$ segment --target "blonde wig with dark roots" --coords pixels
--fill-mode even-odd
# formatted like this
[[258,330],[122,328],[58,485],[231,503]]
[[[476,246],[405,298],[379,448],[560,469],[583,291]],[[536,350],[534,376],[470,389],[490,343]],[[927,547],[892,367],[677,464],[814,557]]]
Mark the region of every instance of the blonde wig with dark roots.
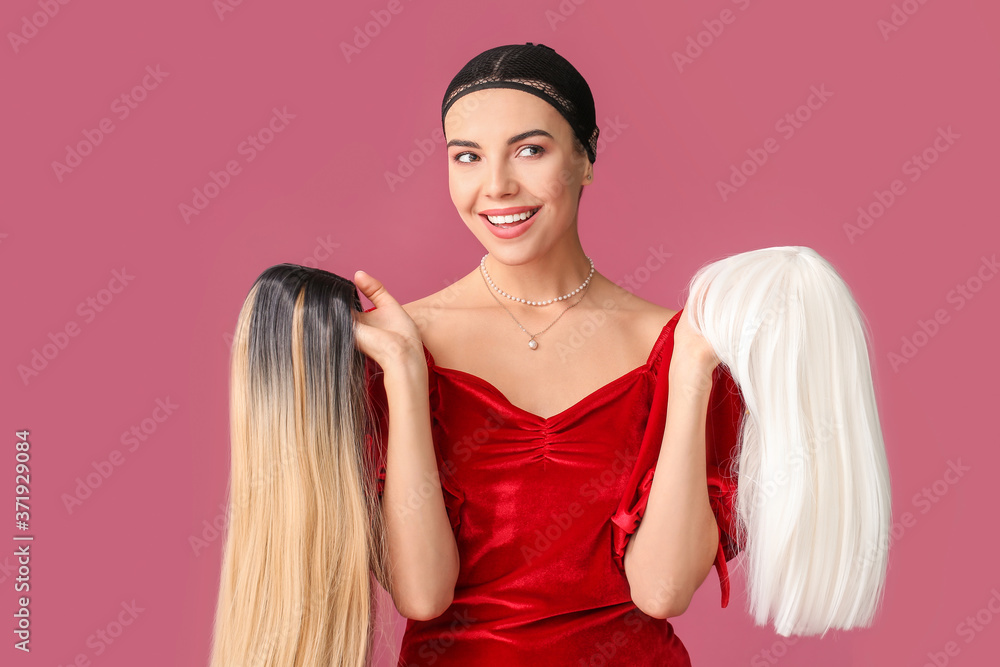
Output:
[[377,582],[387,585],[385,538],[370,461],[363,446],[367,420],[365,357],[355,346],[352,311],[361,311],[360,297],[353,282],[323,270],[282,263],[265,270],[253,284],[239,314],[231,352],[230,401],[231,472],[228,492],[229,518],[223,550],[222,573],[214,628],[211,662],[212,667],[295,666],[308,667],[336,665],[364,667],[372,658]]

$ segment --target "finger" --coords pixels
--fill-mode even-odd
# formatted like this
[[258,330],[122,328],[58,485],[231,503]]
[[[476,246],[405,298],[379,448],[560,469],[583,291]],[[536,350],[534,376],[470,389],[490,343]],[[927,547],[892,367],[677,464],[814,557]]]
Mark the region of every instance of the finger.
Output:
[[[370,332],[371,326],[363,323],[355,318],[354,331],[354,338],[356,347],[368,356],[371,356],[371,334]],[[360,315],[358,312],[356,315]]]
[[387,360],[394,358],[401,349],[398,337],[375,326],[356,321],[354,329],[355,346],[368,357],[384,368]]
[[391,296],[382,283],[362,270],[358,270],[355,274],[354,279],[355,284],[362,293],[373,303],[376,308],[380,308],[389,305],[398,305],[397,301]]

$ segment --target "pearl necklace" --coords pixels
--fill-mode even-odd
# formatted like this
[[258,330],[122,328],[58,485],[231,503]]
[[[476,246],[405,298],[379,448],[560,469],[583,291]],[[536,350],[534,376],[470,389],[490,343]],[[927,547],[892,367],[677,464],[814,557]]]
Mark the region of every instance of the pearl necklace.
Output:
[[590,271],[587,277],[579,287],[572,291],[562,296],[544,301],[533,301],[511,296],[494,284],[485,267],[485,260],[489,253],[487,253],[481,260],[480,268],[488,284],[498,293],[513,301],[522,303],[533,306],[542,306],[547,305],[570,298],[574,295],[587,287],[595,271],[594,261],[588,256],[585,256],[588,260],[590,264]]
[[[556,319],[540,332],[533,334],[526,330],[513,314],[491,290],[490,294],[497,302],[511,317],[523,332],[529,335],[528,347],[532,350],[537,350],[539,345],[535,338],[545,332],[550,328],[568,311],[580,303],[586,295],[586,291],[571,305],[567,307],[558,315]],[[484,280],[488,279],[484,276]]]

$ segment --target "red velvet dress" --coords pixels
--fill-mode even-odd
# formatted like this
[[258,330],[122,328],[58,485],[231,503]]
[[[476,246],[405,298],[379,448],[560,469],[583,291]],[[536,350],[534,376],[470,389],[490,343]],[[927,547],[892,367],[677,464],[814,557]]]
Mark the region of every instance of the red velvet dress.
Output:
[[[679,311],[663,328],[645,364],[604,385],[560,413],[545,419],[513,405],[490,383],[468,372],[436,366],[427,349],[432,431],[447,511],[457,542],[461,563],[452,606],[437,618],[427,621],[407,620],[398,665],[547,665],[690,666],[688,654],[669,621],[644,615],[632,602],[622,560],[627,542],[643,516],[664,431],[668,386],[668,368]],[[726,475],[730,458],[735,457],[739,421],[745,408],[737,386],[722,365],[715,371],[706,429],[708,492],[721,534],[715,565],[720,579],[723,608],[729,601],[728,561],[735,557],[733,502],[737,480]],[[370,389],[383,447],[374,449],[380,497],[385,480],[386,402],[381,370],[369,359]]]

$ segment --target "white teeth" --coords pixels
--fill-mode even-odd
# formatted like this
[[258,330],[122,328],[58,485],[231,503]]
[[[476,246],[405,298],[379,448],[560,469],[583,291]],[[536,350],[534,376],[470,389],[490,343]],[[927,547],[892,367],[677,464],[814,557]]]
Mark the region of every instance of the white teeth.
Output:
[[491,223],[496,224],[508,224],[525,220],[532,216],[538,209],[532,210],[517,214],[502,216],[492,216],[488,215],[486,216]]

